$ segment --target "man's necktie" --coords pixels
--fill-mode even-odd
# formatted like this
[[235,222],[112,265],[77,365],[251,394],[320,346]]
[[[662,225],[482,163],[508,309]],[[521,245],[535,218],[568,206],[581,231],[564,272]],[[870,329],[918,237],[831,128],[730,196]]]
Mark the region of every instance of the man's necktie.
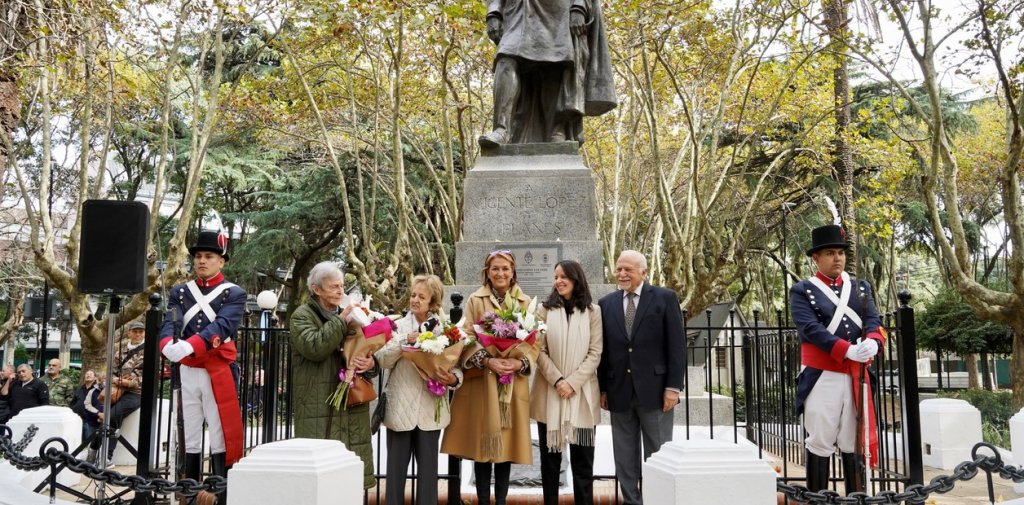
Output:
[[627,295],[627,305],[625,313],[625,319],[627,336],[631,338],[632,327],[636,311],[635,298],[636,294],[630,291]]

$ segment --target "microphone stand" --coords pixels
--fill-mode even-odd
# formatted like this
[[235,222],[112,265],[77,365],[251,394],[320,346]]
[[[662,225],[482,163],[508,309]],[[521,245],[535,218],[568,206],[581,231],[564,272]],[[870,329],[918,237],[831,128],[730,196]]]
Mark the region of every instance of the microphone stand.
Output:
[[[103,422],[100,432],[102,437],[100,460],[100,467],[104,469],[107,467],[107,458],[109,442],[110,419],[113,373],[113,360],[114,338],[117,320],[121,309],[121,298],[115,294],[110,297],[108,316],[108,327],[106,373],[106,382],[105,386],[106,392],[103,403]],[[97,501],[102,504],[105,500],[105,482],[101,479],[97,485]]]

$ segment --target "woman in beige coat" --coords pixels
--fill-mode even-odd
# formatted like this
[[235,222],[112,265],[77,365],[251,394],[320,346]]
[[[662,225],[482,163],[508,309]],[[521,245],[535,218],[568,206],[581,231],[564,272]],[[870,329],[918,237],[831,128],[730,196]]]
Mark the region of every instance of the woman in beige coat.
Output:
[[600,362],[603,345],[600,307],[594,304],[582,267],[576,261],[561,261],[555,266],[553,291],[538,311],[538,317],[546,321],[547,333],[541,341],[537,365],[539,377],[534,381],[530,409],[531,418],[537,421],[541,455],[541,474],[545,505],[557,505],[562,450],[568,443],[573,480],[574,504],[593,505],[593,470],[595,430],[600,418],[600,394],[596,371]]
[[[451,408],[451,421],[444,434],[441,449],[444,453],[475,461],[474,470],[479,504],[490,504],[490,482],[493,467],[495,505],[505,505],[509,484],[511,463],[532,464],[532,454],[529,411],[529,375],[534,365],[531,358],[508,358],[492,357],[478,342],[463,351],[464,384],[455,394]],[[486,312],[517,305],[525,309],[529,301],[516,284],[515,257],[507,249],[489,253],[481,273],[483,286],[470,296],[462,330],[469,336],[476,337],[473,326]],[[498,394],[498,376],[514,374],[508,426],[503,426],[500,420]]]
[[[438,446],[441,429],[448,425],[450,417],[447,405],[440,410],[440,419],[435,419],[435,396],[426,388],[426,383],[411,361],[402,359],[402,344],[414,344],[420,333],[420,326],[432,319],[437,331],[441,330],[438,317],[443,295],[443,285],[437,275],[419,275],[413,278],[410,299],[409,313],[397,322],[396,337],[374,355],[383,369],[390,369],[385,388],[388,406],[383,422],[387,429],[387,457],[385,505],[403,505],[405,501],[405,486],[407,470],[410,458],[415,455],[418,472],[416,505],[436,505],[438,501]],[[455,389],[461,384],[462,372],[456,368],[449,372],[439,373],[439,379],[451,389]]]

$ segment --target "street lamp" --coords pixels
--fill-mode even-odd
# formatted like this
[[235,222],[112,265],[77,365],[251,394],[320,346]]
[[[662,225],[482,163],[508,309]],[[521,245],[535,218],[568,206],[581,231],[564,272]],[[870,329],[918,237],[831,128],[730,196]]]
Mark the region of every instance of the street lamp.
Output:
[[268,330],[271,326],[273,311],[277,308],[278,297],[274,291],[266,290],[259,293],[257,297],[257,304],[261,310],[260,323],[261,339],[265,344],[265,357],[262,389],[264,398],[264,414],[263,421],[264,443],[276,441],[276,416],[278,373],[278,345],[276,339],[271,336]]

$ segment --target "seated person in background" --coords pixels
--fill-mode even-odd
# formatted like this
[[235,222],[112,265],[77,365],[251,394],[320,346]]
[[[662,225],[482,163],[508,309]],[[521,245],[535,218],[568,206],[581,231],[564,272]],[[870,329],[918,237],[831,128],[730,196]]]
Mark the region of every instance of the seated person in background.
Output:
[[86,442],[99,425],[99,421],[97,415],[98,411],[94,408],[91,409],[93,401],[97,399],[100,388],[99,382],[93,370],[87,370],[83,375],[83,379],[82,383],[75,391],[71,406],[72,410],[82,418],[83,422],[83,429],[82,440]]
[[[118,436],[118,431],[124,419],[133,412],[139,409],[141,404],[141,389],[143,373],[143,344],[145,336],[145,324],[136,321],[128,324],[129,343],[118,351],[114,360],[114,372],[108,387],[108,394],[112,394],[109,424],[111,431],[109,435],[107,462],[110,467]],[[102,442],[102,437],[96,437],[90,446],[90,458],[94,458],[95,452],[100,449]],[[101,411],[98,416],[101,423],[105,414]],[[114,392],[116,388],[121,390],[120,398]]]

